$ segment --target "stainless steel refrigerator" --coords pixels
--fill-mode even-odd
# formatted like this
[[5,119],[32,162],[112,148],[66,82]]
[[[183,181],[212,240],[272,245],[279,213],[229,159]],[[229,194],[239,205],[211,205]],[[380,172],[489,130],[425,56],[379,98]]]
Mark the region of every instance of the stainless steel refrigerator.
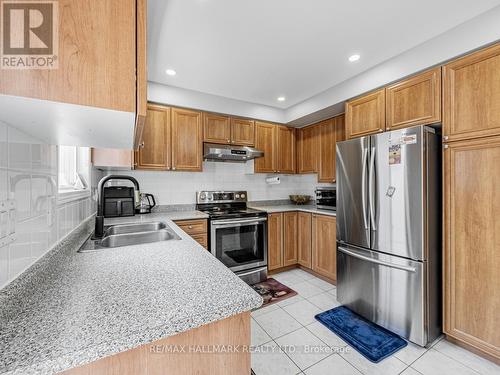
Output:
[[362,316],[423,347],[435,340],[441,332],[441,139],[432,128],[424,126],[415,127],[368,136],[338,143],[336,151],[337,211],[337,296],[339,301]]

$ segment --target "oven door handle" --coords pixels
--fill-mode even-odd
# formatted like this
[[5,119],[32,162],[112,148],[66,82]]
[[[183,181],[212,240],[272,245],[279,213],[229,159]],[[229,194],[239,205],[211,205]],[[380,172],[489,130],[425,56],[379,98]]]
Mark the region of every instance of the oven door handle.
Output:
[[230,225],[238,226],[239,225],[248,225],[259,224],[259,223],[267,221],[267,218],[251,218],[253,219],[233,220],[223,220],[211,221],[211,225],[217,226]]

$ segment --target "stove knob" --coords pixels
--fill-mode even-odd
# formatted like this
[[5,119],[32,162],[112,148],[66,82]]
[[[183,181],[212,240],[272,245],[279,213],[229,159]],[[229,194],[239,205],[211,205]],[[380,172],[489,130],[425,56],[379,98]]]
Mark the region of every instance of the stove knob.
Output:
[[241,193],[243,194],[240,195],[241,199],[245,199],[246,195],[245,197],[245,194]]
[[202,200],[206,200],[207,197],[205,193],[201,193],[200,195],[200,199]]
[[241,198],[240,197],[240,194],[236,194],[235,197],[237,199]]
[[208,194],[207,200],[208,199],[209,200],[213,200],[213,195],[212,194]]

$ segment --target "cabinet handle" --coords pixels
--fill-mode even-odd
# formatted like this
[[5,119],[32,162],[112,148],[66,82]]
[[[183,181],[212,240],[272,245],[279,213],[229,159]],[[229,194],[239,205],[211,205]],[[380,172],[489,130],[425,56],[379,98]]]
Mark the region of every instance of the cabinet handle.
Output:
[[144,142],[143,142],[139,144],[140,149],[141,148],[144,148]]
[[227,142],[230,143],[232,141],[229,139],[227,139]]
[[445,135],[447,136],[444,136],[443,138],[445,141],[448,140],[449,136]]
[[446,144],[444,145],[443,146],[444,149],[448,149],[449,147],[450,146]]
[[193,229],[193,226],[191,225],[188,226],[189,229]]
[[172,167],[172,170],[176,170],[176,167]]
[[382,129],[380,129],[377,131],[381,132],[384,130]]

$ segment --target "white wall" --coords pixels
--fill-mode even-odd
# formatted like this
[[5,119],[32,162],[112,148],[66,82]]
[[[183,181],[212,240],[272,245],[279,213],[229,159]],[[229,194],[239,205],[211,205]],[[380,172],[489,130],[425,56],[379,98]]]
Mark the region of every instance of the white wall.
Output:
[[[55,244],[95,211],[89,194],[86,198],[59,205],[57,199],[57,147],[40,141],[0,121],[0,206],[6,207],[10,201],[15,204],[15,209],[9,217],[9,211],[5,211],[0,214],[0,289],[9,283],[42,256]],[[9,234],[13,229],[14,233]]]
[[179,204],[194,204],[197,190],[247,190],[249,201],[287,199],[290,194],[307,194],[313,196],[315,187],[322,184],[317,184],[317,175],[279,175],[282,182],[278,185],[268,185],[265,181],[267,174],[251,174],[247,172],[252,169],[252,162],[244,164],[212,162],[204,162],[203,172],[197,172],[132,171],[125,173],[135,177],[139,182],[141,191],[154,194],[158,204],[164,205]]

